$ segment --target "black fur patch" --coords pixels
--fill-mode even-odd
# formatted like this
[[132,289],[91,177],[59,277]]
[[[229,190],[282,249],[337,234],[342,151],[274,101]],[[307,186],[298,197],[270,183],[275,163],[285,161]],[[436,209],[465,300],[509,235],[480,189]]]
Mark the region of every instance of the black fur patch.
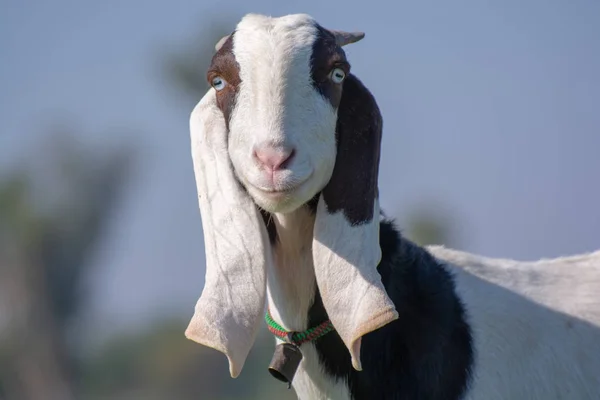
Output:
[[[451,274],[424,249],[403,238],[390,221],[382,221],[380,235],[382,259],[378,267],[385,289],[398,310],[400,318],[378,330],[365,335],[362,340],[361,350],[362,372],[352,369],[350,355],[338,334],[333,332],[317,340],[315,344],[322,364],[327,374],[335,378],[347,380],[353,400],[413,399],[418,400],[457,400],[462,398],[469,385],[474,356],[472,337],[464,307],[454,290],[454,282]],[[310,326],[314,326],[328,318],[317,288],[315,299],[308,316]]]
[[350,71],[350,65],[347,60],[345,53],[341,47],[337,46],[335,38],[333,34],[317,24],[316,26],[317,32],[317,37],[313,45],[311,60],[311,76],[315,89],[329,101],[333,107],[337,109],[339,107],[342,95],[342,84],[333,82],[330,78],[331,71],[335,68],[340,68],[348,75]]
[[[382,118],[376,100],[356,76],[350,74],[350,67],[342,48],[338,46],[332,33],[317,25],[317,37],[313,46],[313,54],[311,60],[311,75],[315,89],[338,110],[338,119],[336,128],[337,156],[331,179],[322,192],[328,212],[335,213],[341,210],[351,225],[355,225],[371,221],[373,214],[374,201],[378,196],[377,188],[382,127]],[[335,67],[345,70],[346,77],[342,84],[334,83],[331,79],[331,72]]]

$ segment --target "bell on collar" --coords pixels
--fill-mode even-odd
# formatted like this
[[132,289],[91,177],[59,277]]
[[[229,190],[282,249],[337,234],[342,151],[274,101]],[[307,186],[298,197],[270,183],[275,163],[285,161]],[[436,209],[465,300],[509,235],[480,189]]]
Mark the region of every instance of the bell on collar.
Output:
[[276,346],[271,362],[269,366],[269,371],[273,377],[285,383],[288,383],[289,387],[290,387],[297,369],[303,357],[299,347],[293,344],[287,343],[281,343]]

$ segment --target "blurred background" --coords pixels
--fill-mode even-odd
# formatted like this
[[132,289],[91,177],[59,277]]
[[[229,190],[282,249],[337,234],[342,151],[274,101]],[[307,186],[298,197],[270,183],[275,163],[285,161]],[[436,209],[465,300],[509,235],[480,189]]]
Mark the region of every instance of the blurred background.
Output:
[[189,145],[188,119],[191,110],[207,89],[204,76],[217,39],[231,31],[244,13],[255,12],[276,16],[298,12],[309,13],[328,28],[366,31],[366,39],[346,48],[354,71],[377,97],[385,119],[380,182],[382,208],[397,220],[407,236],[422,244],[439,243],[484,255],[528,260],[591,251],[600,247],[600,1],[533,0],[428,2],[327,2],[312,0],[296,3],[268,0],[238,1],[147,1],[1,0],[0,5],[0,400],[140,399],[294,399],[293,392],[270,377],[266,369],[274,348],[265,328],[238,379],[230,379],[225,356],[187,340],[183,334],[204,284],[204,248]]

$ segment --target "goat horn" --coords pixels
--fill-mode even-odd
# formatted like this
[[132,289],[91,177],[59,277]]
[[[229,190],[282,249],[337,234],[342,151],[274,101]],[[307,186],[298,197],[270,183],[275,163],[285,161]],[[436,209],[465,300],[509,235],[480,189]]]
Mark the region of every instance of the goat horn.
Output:
[[349,44],[354,43],[359,41],[365,37],[365,32],[349,32],[334,30],[329,31],[335,36],[336,44],[341,47]]
[[223,45],[228,39],[230,36],[230,34],[227,35],[223,37],[216,43],[215,48],[216,51],[219,51]]

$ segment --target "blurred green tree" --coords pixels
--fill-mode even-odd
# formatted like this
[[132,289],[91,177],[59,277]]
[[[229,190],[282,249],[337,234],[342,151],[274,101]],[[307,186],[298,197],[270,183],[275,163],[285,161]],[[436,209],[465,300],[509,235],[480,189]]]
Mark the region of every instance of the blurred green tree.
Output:
[[440,245],[453,246],[456,242],[456,238],[451,231],[452,225],[447,215],[443,214],[438,207],[430,206],[424,206],[417,208],[413,208],[409,211],[406,223],[406,234],[409,239],[422,246],[431,245]]
[[0,304],[8,308],[0,313],[5,317],[0,322],[0,388],[8,399],[21,400],[54,399],[67,400],[77,398],[77,359],[71,334],[72,322],[81,310],[83,287],[82,278],[90,265],[92,254],[101,237],[103,229],[124,187],[132,162],[132,154],[129,147],[100,154],[95,146],[94,151],[75,146],[71,136],[52,135],[52,142],[56,145],[45,147],[45,154],[51,156],[41,170],[27,171],[24,166],[10,174],[0,183]]

